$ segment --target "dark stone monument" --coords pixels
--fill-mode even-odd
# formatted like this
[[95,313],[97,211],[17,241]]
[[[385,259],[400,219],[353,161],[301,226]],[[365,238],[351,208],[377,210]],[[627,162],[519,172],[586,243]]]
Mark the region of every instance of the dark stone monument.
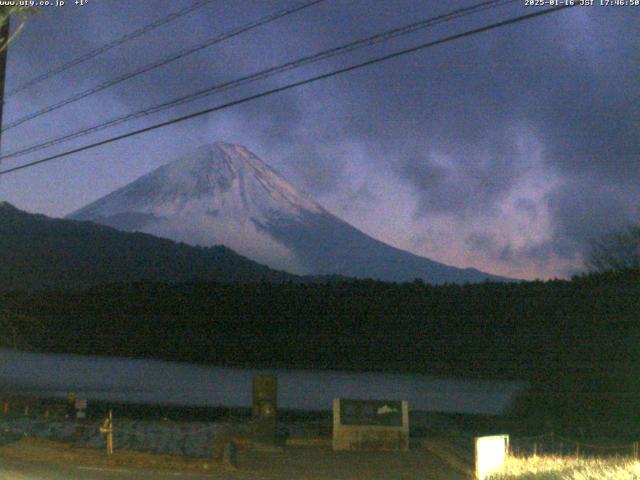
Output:
[[275,375],[257,374],[253,380],[252,424],[252,430],[254,441],[260,443],[274,445],[278,442],[277,433],[277,378]]

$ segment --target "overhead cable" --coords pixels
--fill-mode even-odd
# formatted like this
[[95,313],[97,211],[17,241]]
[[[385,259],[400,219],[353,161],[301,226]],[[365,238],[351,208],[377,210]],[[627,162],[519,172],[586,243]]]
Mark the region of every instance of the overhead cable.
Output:
[[104,82],[96,86],[75,94],[66,99],[15,120],[4,126],[1,131],[5,132],[34,119],[104,90],[108,88],[151,71],[209,47],[279,19],[315,5],[327,0],[314,0],[281,10],[252,22],[223,33],[193,47],[185,49],[139,68],[134,71]]
[[168,126],[232,107],[296,88],[345,73],[376,64],[408,54],[413,53],[463,38],[530,20],[539,17],[564,10],[576,6],[568,4],[562,6],[549,8],[532,13],[515,17],[509,19],[470,30],[389,54],[313,77],[268,90],[220,105],[173,119],[80,147],[76,148],[8,169],[0,171],[0,175],[4,175],[79,153]]
[[185,96],[178,97],[168,101],[122,116],[58,137],[12,151],[0,157],[0,161],[25,155],[31,153],[121,124],[136,119],[190,102],[204,98],[211,95],[247,84],[266,79],[281,73],[377,44],[430,27],[469,15],[515,2],[520,0],[491,0],[479,3],[469,7],[463,8],[396,28],[343,45],[316,53],[233,80],[218,84]]
[[15,87],[6,93],[3,102],[20,92],[30,87],[42,82],[91,59],[123,44],[182,17],[211,3],[214,0],[199,0],[191,5],[181,10],[172,13],[99,47],[69,61],[53,68]]

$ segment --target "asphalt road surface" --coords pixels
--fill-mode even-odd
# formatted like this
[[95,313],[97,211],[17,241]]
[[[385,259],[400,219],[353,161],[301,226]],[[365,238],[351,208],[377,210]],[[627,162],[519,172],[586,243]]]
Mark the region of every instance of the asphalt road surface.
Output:
[[239,478],[227,473],[203,474],[185,473],[121,468],[117,467],[111,468],[78,466],[74,465],[66,466],[16,461],[12,460],[0,459],[0,479],[5,480],[183,480],[235,480]]

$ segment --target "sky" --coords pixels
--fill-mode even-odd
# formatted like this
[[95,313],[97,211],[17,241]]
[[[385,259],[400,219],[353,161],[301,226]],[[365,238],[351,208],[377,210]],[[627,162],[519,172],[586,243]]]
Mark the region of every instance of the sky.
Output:
[[[61,218],[161,165],[217,140],[242,144],[333,213],[372,236],[387,243],[446,264],[524,279],[566,278],[583,270],[583,256],[593,238],[640,220],[640,6],[595,6],[574,8],[424,50],[1,177],[0,198],[28,211]],[[319,4],[213,46],[2,133],[2,154],[220,83],[341,44],[477,3],[463,0],[325,0]],[[301,1],[212,0],[204,7],[5,100],[4,124],[154,61]],[[42,7],[10,46],[7,71],[7,89],[193,3],[189,0],[91,0],[84,6]],[[69,149],[409,47],[539,9],[521,0],[232,90],[224,92],[26,156],[2,161],[3,169]]]

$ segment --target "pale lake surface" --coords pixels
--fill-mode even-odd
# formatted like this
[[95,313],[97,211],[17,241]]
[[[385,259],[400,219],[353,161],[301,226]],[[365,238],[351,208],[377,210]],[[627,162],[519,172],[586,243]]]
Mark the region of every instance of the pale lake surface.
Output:
[[525,383],[451,379],[409,374],[343,372],[323,370],[241,369],[152,360],[141,360],[107,357],[30,353],[0,349],[0,392],[29,394],[45,397],[66,397],[68,392],[76,392],[77,396],[88,400],[192,406],[251,407],[252,379],[256,373],[270,373],[278,376],[278,405],[280,409],[311,411],[330,411],[333,398],[398,400],[407,400],[412,411],[484,414],[494,415],[502,413],[525,387]]

